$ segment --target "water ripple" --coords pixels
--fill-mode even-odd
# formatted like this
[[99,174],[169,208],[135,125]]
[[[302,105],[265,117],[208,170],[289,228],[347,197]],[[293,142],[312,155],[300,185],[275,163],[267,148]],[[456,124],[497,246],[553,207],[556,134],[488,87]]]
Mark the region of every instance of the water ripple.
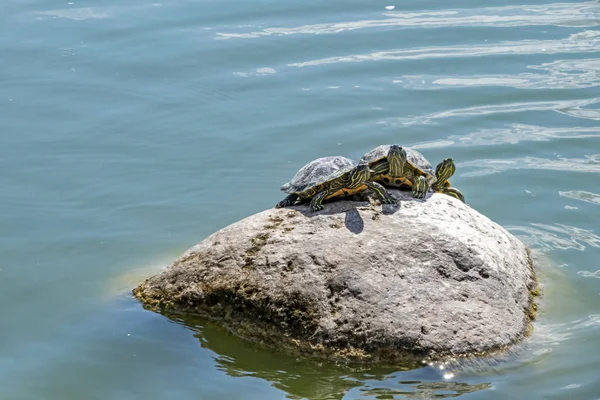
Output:
[[600,195],[594,193],[583,191],[559,191],[559,195],[565,197],[582,201],[594,204],[600,205]]
[[600,270],[594,271],[596,272],[587,271],[583,270],[585,271],[578,271],[577,274],[584,277],[600,278]]
[[570,331],[576,330],[580,330],[590,328],[600,328],[600,314],[592,314],[587,316],[587,318],[579,320],[573,322],[571,327],[565,328]]
[[429,399],[454,398],[462,395],[492,388],[492,384],[488,383],[470,384],[461,382],[443,381],[438,382],[400,381],[394,388],[378,387],[371,388],[367,385],[359,390],[363,396],[367,396],[371,398],[382,399],[402,398],[411,399]]
[[544,158],[528,157],[509,159],[484,159],[465,162],[459,164],[460,168],[474,168],[474,171],[461,174],[461,176],[468,177],[489,175],[510,170],[525,169],[533,169],[551,171],[561,171],[591,173],[600,173],[600,154],[586,155],[585,158],[566,158],[548,159]]
[[[427,148],[458,147],[485,146],[507,144],[517,144],[525,141],[546,142],[554,140],[569,139],[577,139],[600,138],[600,131],[598,128],[586,127],[562,127],[556,128],[522,124],[511,124],[508,128],[488,129],[481,129],[472,133],[464,135],[452,135],[445,139],[417,143],[409,147],[421,149]],[[596,200],[600,203],[600,198]]]
[[100,19],[104,19],[108,17],[107,13],[99,11],[93,8],[85,7],[87,8],[73,8],[53,10],[43,11],[36,12],[35,15],[41,16],[37,19],[42,20],[49,18],[62,18],[74,20]]
[[551,324],[540,322],[537,324],[534,336],[532,337],[532,341],[535,346],[546,345],[557,345],[568,340],[574,339],[582,331],[600,328],[600,314],[591,314],[582,319],[579,319],[564,323],[551,323]]
[[591,109],[581,108],[580,106],[577,106],[562,110],[555,110],[558,112],[572,117],[588,119],[595,120],[600,120],[600,109]]
[[460,76],[435,76],[417,75],[403,76],[396,78],[391,82],[410,89],[429,90],[452,88],[487,86],[500,86],[521,89],[561,89],[586,88],[600,86],[600,59],[584,59],[582,60],[560,60],[539,65],[528,66],[528,68],[547,72],[546,74],[536,73],[525,73],[510,75],[482,75]]
[[304,67],[324,65],[328,64],[372,61],[391,60],[416,60],[442,58],[453,58],[476,57],[496,55],[507,55],[573,53],[597,52],[600,47],[600,31],[591,30],[569,35],[566,39],[550,40],[534,40],[508,41],[482,46],[465,45],[461,46],[428,47],[409,49],[398,49],[361,54],[325,58],[289,64],[287,65],[293,67]]
[[361,29],[386,28],[430,28],[472,26],[497,27],[541,26],[539,25],[591,27],[599,25],[598,6],[595,1],[579,3],[557,3],[537,6],[521,5],[438,11],[428,11],[409,13],[396,11],[383,13],[384,19],[376,19],[330,23],[312,24],[289,28],[285,27],[275,27],[247,33],[217,33],[216,39],[249,39],[272,35],[276,36],[320,34],[333,34]]
[[[430,124],[439,119],[470,116],[478,116],[494,114],[517,113],[531,111],[554,111],[564,113],[573,112],[573,110],[579,110],[583,107],[600,103],[600,97],[588,99],[562,100],[531,102],[523,102],[503,104],[478,106],[449,110],[420,116],[402,117],[394,120],[403,125]],[[389,124],[386,120],[385,124]]]
[[592,231],[563,224],[553,224],[555,225],[531,223],[531,226],[510,226],[505,229],[515,233],[519,236],[524,236],[524,241],[535,249],[545,252],[556,250],[572,250],[585,251],[586,245],[600,249],[600,236],[596,235]]

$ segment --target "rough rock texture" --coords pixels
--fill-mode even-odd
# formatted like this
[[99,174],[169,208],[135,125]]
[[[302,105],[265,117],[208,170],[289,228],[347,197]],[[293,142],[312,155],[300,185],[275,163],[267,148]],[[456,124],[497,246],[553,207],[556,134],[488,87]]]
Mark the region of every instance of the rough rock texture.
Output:
[[398,205],[382,206],[364,202],[342,201],[327,203],[324,211],[313,213],[305,206],[266,210],[220,230],[186,252],[162,273],[148,279],[134,290],[134,294],[148,306],[168,311],[198,314],[216,319],[240,336],[278,348],[331,358],[385,362],[479,353],[503,348],[517,341],[528,333],[535,310],[534,296],[537,292],[537,283],[528,251],[523,244],[504,229],[468,206],[449,196],[433,193],[425,201],[412,199],[406,192],[391,190],[391,194],[400,200]]

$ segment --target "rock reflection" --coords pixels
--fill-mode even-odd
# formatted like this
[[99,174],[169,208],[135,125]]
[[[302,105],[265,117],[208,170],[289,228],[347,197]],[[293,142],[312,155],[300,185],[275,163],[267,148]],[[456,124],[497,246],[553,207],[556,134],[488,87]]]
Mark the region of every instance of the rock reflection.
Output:
[[180,324],[184,325],[196,332],[194,336],[198,339],[202,347],[215,353],[213,357],[216,368],[233,377],[253,377],[263,379],[271,383],[273,387],[286,392],[289,399],[328,399],[335,400],[342,399],[350,389],[362,387],[366,379],[384,379],[390,374],[398,370],[398,368],[373,368],[366,366],[348,366],[320,360],[287,355],[266,349],[254,344],[249,343],[229,333],[222,328],[200,318],[192,317],[184,317],[164,314],[169,318]]
[[[168,318],[191,329],[202,347],[212,352],[216,368],[232,377],[252,377],[266,380],[274,387],[285,392],[288,399],[310,399],[339,400],[358,397],[379,399],[390,398],[449,398],[490,388],[490,383],[469,384],[462,382],[443,381],[443,371],[435,365],[429,366],[418,365],[413,368],[385,367],[362,365],[349,365],[309,358],[288,355],[266,349],[254,344],[249,343],[229,333],[215,324],[198,317],[185,317],[163,313]],[[432,378],[427,382],[424,378]]]

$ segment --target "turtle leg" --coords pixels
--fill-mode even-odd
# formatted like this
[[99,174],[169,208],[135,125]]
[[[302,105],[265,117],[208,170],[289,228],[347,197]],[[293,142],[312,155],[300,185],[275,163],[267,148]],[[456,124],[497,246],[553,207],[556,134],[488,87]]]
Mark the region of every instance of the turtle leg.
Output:
[[464,196],[461,191],[455,188],[449,187],[445,187],[441,189],[441,193],[443,193],[452,197],[454,197],[463,202],[466,203]]
[[383,186],[381,184],[374,182],[369,182],[365,184],[368,188],[375,192],[375,193],[382,204],[395,204],[396,202]]
[[426,194],[430,188],[426,178],[423,176],[418,176],[415,180],[412,186],[412,194],[414,198],[421,199],[425,198]]
[[316,194],[312,199],[310,203],[310,209],[314,212],[316,212],[324,209],[322,202],[330,195],[336,192],[338,190],[331,189],[329,190],[324,190]]
[[298,198],[299,196],[296,194],[291,194],[287,196],[282,200],[277,203],[275,207],[277,208],[281,208],[290,206],[294,204]]

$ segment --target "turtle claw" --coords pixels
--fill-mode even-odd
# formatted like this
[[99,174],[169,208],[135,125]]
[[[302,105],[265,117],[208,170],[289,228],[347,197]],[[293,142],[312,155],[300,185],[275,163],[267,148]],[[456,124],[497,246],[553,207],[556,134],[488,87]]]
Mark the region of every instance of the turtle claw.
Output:
[[382,199],[382,204],[394,204],[397,202],[393,199],[391,198],[387,198],[383,200]]
[[281,208],[288,207],[294,205],[298,197],[296,194],[290,194],[276,204],[275,208]]
[[294,203],[285,199],[284,199],[276,204],[275,208],[283,208],[291,206]]
[[311,205],[310,208],[313,212],[317,212],[322,210],[325,208],[321,205]]
[[429,188],[428,185],[426,178],[423,176],[419,176],[415,181],[412,188],[412,194],[414,198],[420,199],[424,199]]
[[442,190],[442,193],[455,198],[463,202],[464,203],[466,203],[464,196],[460,190],[451,187],[447,187]]

